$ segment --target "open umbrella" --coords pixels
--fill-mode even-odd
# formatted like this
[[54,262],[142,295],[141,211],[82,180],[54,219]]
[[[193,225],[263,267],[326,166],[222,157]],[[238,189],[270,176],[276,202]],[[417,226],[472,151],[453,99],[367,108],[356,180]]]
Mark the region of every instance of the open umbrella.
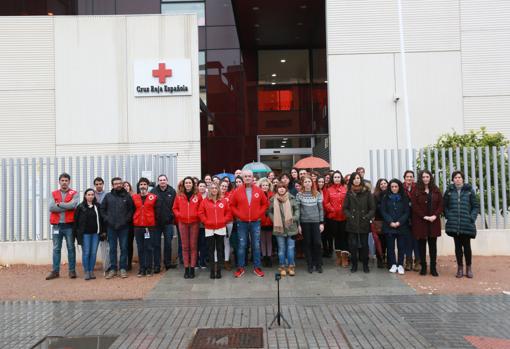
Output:
[[224,177],[228,177],[231,182],[233,182],[235,179],[235,175],[231,173],[222,172],[224,173],[219,173],[214,176],[216,176],[220,178],[221,179],[226,178]]
[[297,162],[294,166],[295,168],[302,169],[306,169],[311,168],[309,169],[329,168],[330,164],[326,161],[321,158],[311,156],[302,159]]
[[250,170],[254,173],[268,173],[272,171],[270,167],[265,164],[261,162],[253,162],[251,163],[245,164],[242,169],[243,170]]

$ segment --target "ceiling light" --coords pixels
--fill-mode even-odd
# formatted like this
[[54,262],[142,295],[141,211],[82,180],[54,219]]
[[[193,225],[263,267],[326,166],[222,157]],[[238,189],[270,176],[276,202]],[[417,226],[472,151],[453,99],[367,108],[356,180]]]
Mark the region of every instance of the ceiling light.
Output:
[[285,141],[289,139],[286,137],[282,139],[285,140]]
[[302,22],[298,22],[296,23],[298,26],[302,26],[304,24]]
[[271,85],[276,85],[276,83],[274,82],[272,82]]
[[283,148],[286,146],[282,145],[279,147]]
[[252,7],[253,12],[254,11],[258,11],[260,8],[257,6],[253,6],[255,7]]
[[275,73],[274,73],[270,76],[275,77],[278,75]]
[[53,16],[54,15],[53,12],[48,12],[47,15],[49,16]]
[[288,142],[286,140],[282,140],[282,144],[283,142],[284,144]]
[[280,62],[282,63],[286,63],[286,59],[281,59]]
[[260,41],[260,38],[257,38],[254,40],[259,41]]
[[306,9],[307,7],[307,5],[301,5],[300,8],[302,9]]
[[258,24],[254,24],[254,28],[255,27],[257,28],[261,26]]
[[328,83],[328,80],[325,80],[324,83]]

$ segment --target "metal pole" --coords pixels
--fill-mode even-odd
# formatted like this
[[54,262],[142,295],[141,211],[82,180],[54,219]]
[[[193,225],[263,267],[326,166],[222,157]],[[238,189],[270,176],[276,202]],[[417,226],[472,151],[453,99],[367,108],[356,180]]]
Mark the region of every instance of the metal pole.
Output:
[[406,55],[404,37],[403,15],[402,12],[402,0],[397,0],[398,9],[400,40],[401,67],[402,80],[403,88],[403,94],[404,108],[406,131],[406,143],[408,155],[408,169],[413,169],[412,149],[411,132],[411,123],[409,111],[408,90],[407,84],[406,61]]

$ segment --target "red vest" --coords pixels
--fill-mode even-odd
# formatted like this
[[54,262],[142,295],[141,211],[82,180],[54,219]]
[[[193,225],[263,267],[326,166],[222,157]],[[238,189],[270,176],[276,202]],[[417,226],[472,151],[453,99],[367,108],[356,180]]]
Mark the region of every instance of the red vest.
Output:
[[157,199],[156,194],[148,193],[145,198],[145,201],[142,201],[142,197],[141,194],[136,194],[132,196],[133,202],[134,202],[135,210],[133,217],[133,225],[137,227],[152,227],[156,226],[156,220],[155,207]]
[[[71,210],[66,210],[64,213],[64,223],[74,223],[74,216],[75,210],[73,209]],[[55,225],[60,224],[60,212],[50,212],[50,224]],[[56,190],[51,193],[56,204],[62,202],[62,196],[60,190]],[[72,201],[77,192],[71,189],[69,189],[65,198],[64,202],[68,203],[68,202]]]

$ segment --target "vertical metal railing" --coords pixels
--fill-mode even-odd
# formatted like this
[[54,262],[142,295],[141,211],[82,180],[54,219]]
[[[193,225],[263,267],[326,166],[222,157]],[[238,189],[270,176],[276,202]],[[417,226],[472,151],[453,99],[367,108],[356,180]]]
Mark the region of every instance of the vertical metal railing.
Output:
[[[510,146],[492,147],[439,148],[429,148],[413,150],[413,170],[418,171],[428,168],[434,175],[436,183],[443,193],[451,183],[451,176],[453,172],[459,170],[464,173],[466,182],[471,184],[480,203],[480,214],[477,224],[480,229],[510,229],[510,150]],[[378,149],[370,151],[370,177],[373,183],[379,178],[384,177],[388,179],[395,178],[402,179],[403,173],[407,168],[408,153],[400,149]]]
[[133,185],[143,174],[150,175],[150,181],[156,181],[159,174],[163,173],[167,175],[171,184],[177,185],[177,156],[173,154],[154,154],[130,155],[83,156],[71,157],[5,158],[0,159],[0,242],[9,241],[21,241],[51,239],[51,233],[49,221],[48,204],[52,191],[58,188],[58,175],[64,171],[71,175],[71,187],[79,192],[80,200],[86,188],[93,188],[93,179],[98,176],[102,177],[105,181],[105,190],[110,190],[110,180],[114,175],[130,181]]

